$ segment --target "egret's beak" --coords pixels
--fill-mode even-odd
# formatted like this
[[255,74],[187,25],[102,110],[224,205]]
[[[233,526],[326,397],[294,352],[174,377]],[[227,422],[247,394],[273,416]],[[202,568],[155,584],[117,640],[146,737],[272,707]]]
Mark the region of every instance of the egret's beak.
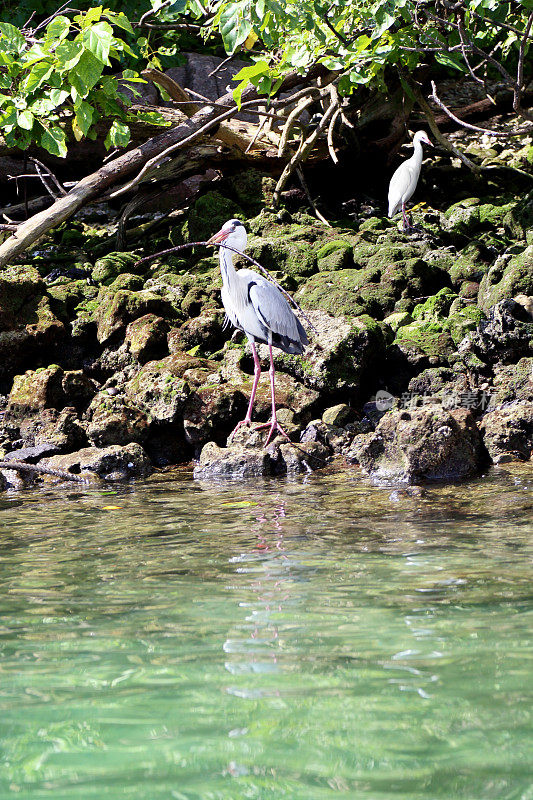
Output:
[[219,232],[215,234],[207,240],[206,244],[216,243],[220,243],[225,241],[229,234],[229,231],[220,230]]

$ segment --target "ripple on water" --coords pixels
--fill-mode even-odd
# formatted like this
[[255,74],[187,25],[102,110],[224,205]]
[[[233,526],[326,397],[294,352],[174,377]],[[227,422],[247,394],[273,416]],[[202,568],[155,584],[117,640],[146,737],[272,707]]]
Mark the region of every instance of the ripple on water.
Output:
[[320,800],[337,796],[375,800],[532,798],[527,764],[531,745],[530,712],[532,478],[524,468],[505,465],[479,480],[455,486],[427,486],[421,494],[372,485],[356,472],[315,474],[299,482],[273,481],[211,485],[163,476],[112,493],[41,491],[2,500],[3,541],[0,568],[0,748],[0,798],[143,798]]

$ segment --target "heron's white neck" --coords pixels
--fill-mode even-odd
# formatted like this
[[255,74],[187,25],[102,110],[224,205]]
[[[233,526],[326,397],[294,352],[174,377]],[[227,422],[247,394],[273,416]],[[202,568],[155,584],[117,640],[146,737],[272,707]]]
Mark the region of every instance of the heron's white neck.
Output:
[[421,165],[423,158],[423,149],[422,142],[418,139],[414,141],[414,152],[410,160],[412,161],[414,165],[419,166]]
[[219,247],[219,261],[222,278],[224,285],[229,286],[232,282],[236,275],[236,271],[233,262],[233,252],[224,247]]

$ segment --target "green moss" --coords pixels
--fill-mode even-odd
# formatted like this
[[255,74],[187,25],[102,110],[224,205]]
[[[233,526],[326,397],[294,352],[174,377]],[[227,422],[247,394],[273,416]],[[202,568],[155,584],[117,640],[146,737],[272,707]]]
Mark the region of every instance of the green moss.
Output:
[[135,267],[136,262],[139,260],[139,256],[126,252],[113,252],[96,261],[92,274],[92,279],[97,283],[103,285],[109,285],[121,274],[127,272],[129,273],[142,271],[141,267]]
[[398,329],[394,343],[409,349],[413,349],[422,353],[427,356],[449,361],[455,350],[455,346],[447,327],[441,323],[424,320],[417,320],[411,324],[403,326]]
[[478,301],[481,308],[486,311],[501,300],[507,298],[512,298],[518,294],[533,295],[533,245],[527,247],[523,252],[511,259],[504,268],[497,262],[483,278],[481,282]]
[[124,289],[135,291],[142,290],[144,283],[144,278],[140,276],[129,273],[125,273],[120,275],[111,283],[110,288],[111,290],[116,291]]
[[396,333],[401,326],[407,325],[413,322],[413,318],[409,313],[404,311],[405,312],[396,312],[386,317],[384,321]]
[[442,318],[447,316],[452,303],[456,296],[450,289],[445,287],[438,291],[434,296],[430,297],[423,303],[416,306],[412,313],[413,319],[417,321],[424,320],[431,322],[436,322]]
[[225,222],[234,217],[241,219],[245,218],[242,208],[233,200],[227,198],[215,191],[210,191],[198,198],[190,210],[186,221],[182,227],[182,235],[186,241],[204,241],[219,230]]

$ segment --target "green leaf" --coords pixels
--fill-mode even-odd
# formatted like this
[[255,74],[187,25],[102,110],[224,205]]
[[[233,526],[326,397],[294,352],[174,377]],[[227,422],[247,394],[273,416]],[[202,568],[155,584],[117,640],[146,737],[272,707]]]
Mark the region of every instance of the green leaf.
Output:
[[65,135],[62,129],[56,125],[50,128],[44,128],[40,141],[41,146],[53,155],[59,156],[65,158],[67,151],[65,140]]
[[109,52],[114,39],[112,29],[108,22],[103,21],[84,30],[82,38],[85,49],[89,51],[100,61],[105,65],[109,65]]
[[31,130],[33,126],[34,118],[34,114],[29,110],[27,109],[17,114],[17,123],[19,127],[25,130]]
[[33,92],[37,89],[49,78],[53,71],[54,67],[50,63],[41,61],[35,64],[31,69],[29,73],[22,83],[21,85],[24,91],[29,93]]
[[62,89],[54,89],[50,92],[49,96],[54,108],[60,105],[66,100],[69,95],[69,91]]
[[87,50],[85,50],[74,68],[69,71],[69,79],[72,86],[81,98],[85,98],[100,78],[104,67],[103,63]]
[[114,25],[132,34],[134,33],[132,26],[127,16],[122,12],[118,13],[110,12],[106,9],[105,15],[112,23]]
[[61,41],[67,37],[70,29],[70,20],[65,16],[60,15],[54,18],[46,27],[45,42],[57,41],[57,40]]
[[238,46],[245,41],[252,28],[250,20],[241,17],[242,10],[240,3],[230,3],[225,7],[220,16],[219,28],[227,54],[233,54]]
[[114,120],[104,142],[106,149],[110,149],[112,147],[124,147],[129,143],[131,136],[129,126],[117,120]]
[[81,41],[64,41],[56,49],[55,53],[58,60],[63,69],[70,70],[77,65],[83,52],[83,46]]
[[86,101],[82,100],[79,104],[75,106],[75,119],[78,127],[84,136],[86,136],[92,124],[94,112],[94,108]]
[[466,72],[467,70],[466,66],[459,55],[455,53],[437,53],[435,56],[436,60],[441,64],[445,66],[453,68],[461,72]]
[[0,25],[0,46],[3,51],[10,53],[15,53],[20,54],[26,50],[26,41],[22,33],[14,26],[9,23],[3,22]]
[[249,81],[253,77],[267,73],[269,69],[268,63],[264,60],[260,60],[249,66],[243,67],[233,78],[233,80],[244,80]]

